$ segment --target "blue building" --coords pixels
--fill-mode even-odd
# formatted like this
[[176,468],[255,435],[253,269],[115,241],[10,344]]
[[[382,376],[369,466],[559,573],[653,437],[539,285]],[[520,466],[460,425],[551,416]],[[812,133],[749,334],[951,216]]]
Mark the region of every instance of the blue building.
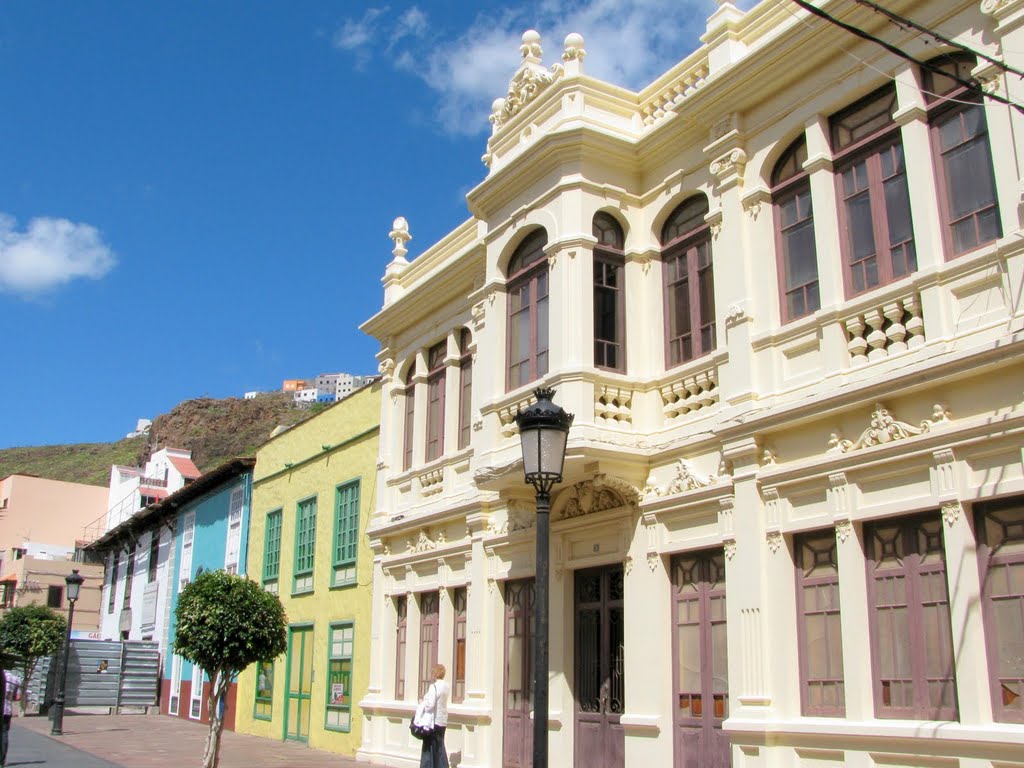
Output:
[[[209,679],[201,669],[173,653],[176,625],[174,616],[180,591],[201,571],[222,569],[242,575],[246,573],[247,536],[249,529],[254,458],[234,458],[199,478],[182,491],[191,491],[178,507],[173,544],[174,566],[170,581],[170,614],[167,643],[168,653],[164,664],[161,700],[161,712],[175,716],[208,722]],[[228,688],[224,721],[225,728],[234,729],[235,683]]]

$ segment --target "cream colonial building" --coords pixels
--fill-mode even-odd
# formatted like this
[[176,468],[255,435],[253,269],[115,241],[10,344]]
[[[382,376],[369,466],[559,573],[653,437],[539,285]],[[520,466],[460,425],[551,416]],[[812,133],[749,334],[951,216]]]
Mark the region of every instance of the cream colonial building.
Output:
[[[563,481],[552,497],[550,765],[592,768],[686,766],[1024,766],[1024,243],[1021,226],[1024,125],[1021,114],[989,95],[1024,103],[1024,84],[994,64],[899,29],[861,5],[830,0],[822,8],[931,64],[920,67],[787,4],[767,1],[744,13],[725,2],[711,16],[700,48],[637,94],[585,76],[583,38],[571,34],[558,63],[545,67],[539,35],[528,31],[507,97],[495,102],[484,179],[467,197],[472,218],[409,262],[407,222],[394,222],[394,258],[384,274],[384,307],[363,328],[379,340],[384,389],[377,499],[369,534],[374,553],[372,653],[360,758],[380,764],[416,766],[419,746],[406,727],[434,660],[447,664],[454,694],[447,740],[461,767],[525,766],[529,761],[533,491],[523,483],[514,417],[540,382],[557,389],[556,402],[574,414]],[[896,2],[887,6],[994,59],[1024,62],[1024,1]],[[980,81],[986,96],[958,81]]]

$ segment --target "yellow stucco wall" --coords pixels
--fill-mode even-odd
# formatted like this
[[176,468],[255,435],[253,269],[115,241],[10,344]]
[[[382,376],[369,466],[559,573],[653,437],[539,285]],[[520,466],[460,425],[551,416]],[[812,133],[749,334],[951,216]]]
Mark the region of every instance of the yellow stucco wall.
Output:
[[[369,678],[372,555],[364,534],[374,503],[380,408],[380,386],[374,383],[266,443],[258,452],[255,470],[249,548],[250,576],[262,583],[267,513],[281,508],[282,518],[278,592],[285,608],[289,625],[311,624],[313,628],[313,667],[308,744],[317,748],[353,756],[360,742],[362,717],[357,704],[365,695]],[[329,631],[332,622],[354,621],[355,635],[352,678],[351,730],[347,733],[325,728]],[[336,489],[339,485],[360,480],[360,509],[356,585],[331,588]],[[279,740],[285,737],[286,681],[286,653],[275,661],[271,719],[254,717],[256,666],[251,667],[238,677],[236,730]],[[296,595],[292,593],[295,558],[296,516],[298,501],[317,496],[314,582],[312,591]]]

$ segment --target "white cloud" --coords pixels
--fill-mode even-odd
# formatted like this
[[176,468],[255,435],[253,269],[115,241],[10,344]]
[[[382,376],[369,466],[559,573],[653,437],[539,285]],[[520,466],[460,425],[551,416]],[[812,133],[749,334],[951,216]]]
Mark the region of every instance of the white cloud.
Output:
[[104,243],[98,230],[87,224],[77,224],[65,219],[45,218],[33,218],[24,231],[17,231],[14,217],[0,213],[0,290],[30,296],[42,294],[80,278],[100,279],[116,265],[116,258],[108,245]]
[[[508,6],[501,12],[478,15],[467,28],[451,37],[432,33],[424,13],[412,5],[390,28],[389,43],[386,49],[391,66],[418,76],[438,96],[437,117],[445,131],[456,134],[478,134],[487,130],[491,102],[505,93],[509,80],[520,62],[519,49],[522,32],[533,27],[542,33],[546,64],[557,61],[565,35],[573,31],[583,34],[588,55],[584,68],[588,74],[634,90],[640,89],[697,47],[708,17],[716,5],[710,0],[544,0],[531,8]],[[373,55],[373,37],[366,37],[350,49],[367,58]],[[366,16],[361,21],[346,21],[339,34],[365,22]]]
[[402,40],[406,38],[421,38],[427,33],[429,26],[428,15],[414,4],[401,14],[391,34],[388,50],[392,49]]

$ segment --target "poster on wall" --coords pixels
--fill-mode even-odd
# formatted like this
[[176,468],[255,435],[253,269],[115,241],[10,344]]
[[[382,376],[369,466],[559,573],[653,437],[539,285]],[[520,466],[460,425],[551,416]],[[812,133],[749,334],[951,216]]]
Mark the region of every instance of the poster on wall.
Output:
[[331,705],[340,705],[344,704],[344,696],[343,683],[333,683],[331,687]]

